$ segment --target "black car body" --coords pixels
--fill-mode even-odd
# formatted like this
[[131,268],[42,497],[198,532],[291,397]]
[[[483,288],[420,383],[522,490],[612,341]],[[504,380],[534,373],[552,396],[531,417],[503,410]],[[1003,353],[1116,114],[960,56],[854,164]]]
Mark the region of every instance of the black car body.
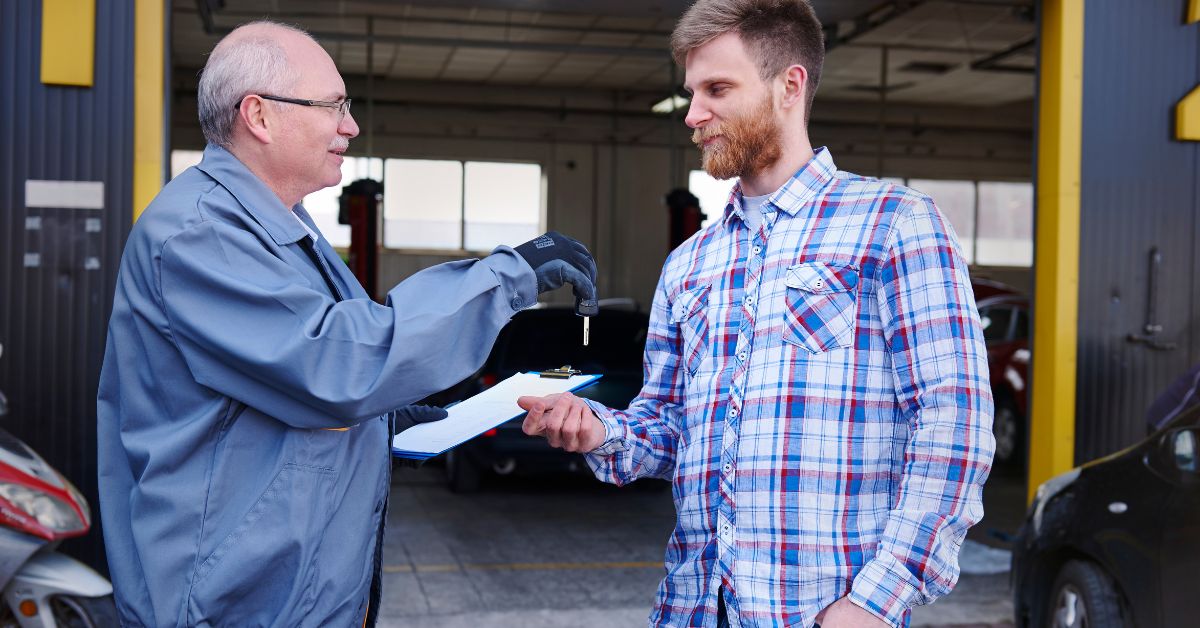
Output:
[[1190,627],[1200,625],[1200,463],[1197,458],[1197,446],[1200,442],[1200,408],[1184,413],[1139,444],[1056,477],[1040,486],[1014,547],[1012,576],[1017,626],[1092,626]]
[[[518,372],[539,371],[569,365],[583,373],[603,375],[598,382],[576,393],[581,396],[615,408],[625,408],[641,389],[643,381],[642,362],[649,316],[629,304],[622,308],[603,307],[601,314],[591,320],[589,346],[582,345],[582,320],[568,307],[545,307],[519,312],[501,332],[489,357],[477,375],[458,387],[454,394],[460,398],[470,396]],[[543,438],[526,436],[521,429],[522,418],[517,418],[451,450],[446,457],[447,475],[451,488],[457,491],[475,491],[483,475],[521,472],[578,471],[586,468],[581,456],[552,448]]]

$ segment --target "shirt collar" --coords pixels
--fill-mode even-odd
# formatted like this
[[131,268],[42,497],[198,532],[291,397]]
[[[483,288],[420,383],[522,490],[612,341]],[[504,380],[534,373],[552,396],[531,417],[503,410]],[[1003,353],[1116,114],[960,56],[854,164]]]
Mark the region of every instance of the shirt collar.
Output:
[[201,162],[197,167],[217,181],[233,195],[251,216],[258,223],[269,233],[274,241],[280,245],[292,244],[309,234],[309,230],[292,211],[288,209],[270,188],[229,151],[222,147],[210,144],[205,148]]
[[[792,216],[816,197],[819,192],[832,180],[836,173],[837,169],[829,150],[825,147],[820,147],[814,152],[814,156],[786,182],[767,199],[767,204]],[[723,223],[727,225],[734,215],[744,220],[741,211],[743,193],[740,178],[731,191],[725,207]]]

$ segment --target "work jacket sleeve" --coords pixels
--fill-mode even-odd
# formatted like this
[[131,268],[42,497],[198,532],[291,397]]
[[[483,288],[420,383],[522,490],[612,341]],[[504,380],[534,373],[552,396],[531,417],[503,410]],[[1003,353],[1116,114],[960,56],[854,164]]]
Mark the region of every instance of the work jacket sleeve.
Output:
[[298,268],[305,261],[296,244],[272,249],[250,232],[214,222],[201,222],[167,240],[161,252],[157,288],[172,338],[197,382],[299,428],[345,427],[388,412],[457,383],[480,367],[501,328],[515,312],[536,303],[536,279],[528,264],[506,246],[484,259],[448,263],[426,269],[391,289],[384,305],[363,297],[336,302],[324,284],[314,284]]

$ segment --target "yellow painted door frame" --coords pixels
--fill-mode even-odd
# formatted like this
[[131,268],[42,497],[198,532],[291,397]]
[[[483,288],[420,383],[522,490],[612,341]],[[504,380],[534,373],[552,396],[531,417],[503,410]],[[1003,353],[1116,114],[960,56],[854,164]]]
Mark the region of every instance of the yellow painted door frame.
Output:
[[165,0],[135,0],[134,82],[133,205],[133,217],[135,221],[161,188],[165,179],[164,149],[165,87]]
[[1033,359],[1028,488],[1030,500],[1041,482],[1074,467],[1078,319],[1083,60],[1084,0],[1043,0],[1042,9],[1037,171]]

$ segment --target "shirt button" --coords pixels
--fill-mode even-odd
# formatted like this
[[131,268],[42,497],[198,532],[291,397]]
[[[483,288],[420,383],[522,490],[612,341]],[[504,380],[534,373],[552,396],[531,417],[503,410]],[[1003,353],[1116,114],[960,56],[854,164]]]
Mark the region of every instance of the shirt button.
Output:
[[824,283],[822,279],[817,279],[814,284],[815,289],[820,289],[824,287]]
[[726,463],[723,468],[726,473],[728,473],[732,470],[732,466],[730,463]]
[[746,296],[744,299],[745,304],[748,305],[752,305],[754,301],[754,297],[752,296]]
[[762,247],[757,245],[753,247],[753,252],[755,255],[759,255],[762,251]]
[[747,353],[743,351],[743,352],[739,353],[738,355],[738,359],[743,362],[746,361],[747,357]]
[[735,408],[730,410],[729,409],[728,416],[731,418],[735,418],[738,414],[738,410]]

